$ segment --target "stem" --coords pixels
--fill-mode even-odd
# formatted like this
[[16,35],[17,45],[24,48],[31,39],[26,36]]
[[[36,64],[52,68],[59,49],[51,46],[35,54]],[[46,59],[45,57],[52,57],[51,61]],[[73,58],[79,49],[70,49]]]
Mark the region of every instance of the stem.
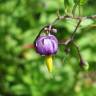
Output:
[[79,58],[80,66],[80,67],[84,68],[85,68],[85,71],[87,68],[87,71],[89,66],[87,65],[84,67],[85,63],[86,64],[82,57],[80,53],[79,47],[73,42],[72,43],[77,50]]
[[72,43],[77,50],[80,61],[82,58],[82,57],[80,53],[79,47],[73,42],[74,43]]
[[33,43],[35,44],[37,39],[45,28],[49,26],[47,25],[43,27],[38,34],[35,39]]
[[79,19],[79,22],[78,22],[76,27],[72,34],[71,33],[71,37],[69,39],[62,43],[58,43],[61,44],[68,45],[70,43],[74,40],[75,34],[81,22],[81,19]]
[[72,35],[71,34],[71,39],[73,39],[75,35],[74,33],[76,32],[78,27],[79,27],[80,24],[82,19],[96,19],[96,15],[88,16],[74,16],[66,15],[62,15],[64,16],[60,16],[55,19],[52,23],[43,27],[38,34],[35,40],[34,41],[34,45],[37,39],[40,35],[41,33],[46,27],[51,26],[51,29],[53,25],[55,25],[58,20],[71,19],[75,19],[79,20],[79,21]]
[[73,40],[75,36],[75,34],[81,22],[81,19],[79,19],[79,22],[78,22],[76,27],[74,31],[71,36],[72,41]]

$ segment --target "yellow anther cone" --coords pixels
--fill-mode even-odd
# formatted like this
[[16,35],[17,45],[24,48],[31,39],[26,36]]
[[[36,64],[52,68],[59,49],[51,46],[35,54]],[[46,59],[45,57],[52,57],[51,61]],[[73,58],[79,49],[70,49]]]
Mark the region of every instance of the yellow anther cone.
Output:
[[52,55],[48,55],[50,56],[46,56],[45,61],[49,72],[52,72],[53,66]]

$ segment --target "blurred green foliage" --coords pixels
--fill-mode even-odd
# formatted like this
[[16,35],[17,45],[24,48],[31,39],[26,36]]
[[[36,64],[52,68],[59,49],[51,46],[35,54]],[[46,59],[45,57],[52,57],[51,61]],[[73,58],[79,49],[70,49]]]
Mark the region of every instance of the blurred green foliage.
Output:
[[[66,6],[68,12],[72,11],[72,8],[74,4],[77,0],[27,0],[0,0],[0,96],[96,96],[96,62],[96,20],[85,20],[83,21],[78,29],[75,40],[79,47],[80,47],[80,51],[84,59],[88,62],[90,67],[89,71],[85,72],[80,68],[79,64],[79,60],[75,50],[74,49],[72,45],[71,47],[72,49],[70,53],[66,55],[64,51],[64,46],[59,46],[59,50],[57,54],[53,57],[54,61],[54,69],[52,74],[48,73],[47,70],[46,66],[44,64],[44,58],[43,56],[39,56],[33,49],[24,50],[23,46],[27,44],[32,44],[37,35],[42,27],[47,24],[53,22],[56,17],[56,13],[59,7],[60,12],[63,16],[65,12],[64,9]],[[76,25],[77,21],[69,19],[57,23],[55,26],[57,28],[58,32],[56,35],[59,40],[61,40],[67,38],[73,31]],[[85,5],[82,4],[82,11],[82,15],[87,16],[91,15],[96,13],[96,1],[94,0],[80,0],[83,4],[83,1]],[[78,9],[76,12],[77,16],[78,14]]]

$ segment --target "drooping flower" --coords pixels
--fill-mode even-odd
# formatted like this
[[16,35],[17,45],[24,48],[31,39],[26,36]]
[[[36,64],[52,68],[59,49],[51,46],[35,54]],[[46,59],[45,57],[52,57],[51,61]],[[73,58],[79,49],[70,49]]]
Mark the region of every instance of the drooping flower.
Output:
[[41,55],[51,55],[56,53],[58,48],[58,41],[54,35],[49,35],[47,36],[42,36],[38,37],[37,41],[36,39],[36,44],[35,45],[37,53],[39,53]]
[[40,54],[40,55],[44,55],[47,57],[45,59],[47,67],[49,72],[52,72],[53,66],[53,64],[52,55],[56,53],[58,49],[58,42],[57,38],[53,35],[48,35],[44,36],[39,36],[35,43],[36,52]]

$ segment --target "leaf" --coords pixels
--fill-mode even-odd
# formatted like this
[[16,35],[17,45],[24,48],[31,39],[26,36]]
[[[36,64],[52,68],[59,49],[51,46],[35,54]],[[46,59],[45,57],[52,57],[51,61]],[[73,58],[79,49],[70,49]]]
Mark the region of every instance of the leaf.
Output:
[[87,3],[88,0],[74,0],[75,3],[79,5],[83,5]]
[[74,5],[74,0],[64,0],[64,1],[65,13],[67,10],[67,13],[70,13],[71,12]]
[[82,5],[86,4],[88,0],[80,0],[80,5]]

